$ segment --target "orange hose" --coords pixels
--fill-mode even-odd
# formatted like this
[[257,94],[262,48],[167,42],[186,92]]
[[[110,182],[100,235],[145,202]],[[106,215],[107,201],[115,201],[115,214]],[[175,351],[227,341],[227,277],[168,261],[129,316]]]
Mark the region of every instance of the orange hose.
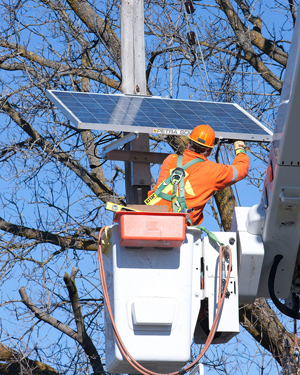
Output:
[[221,260],[223,255],[223,249],[221,245],[219,248],[219,282],[218,305],[217,311],[209,334],[203,348],[196,359],[190,364],[181,370],[172,373],[164,374],[154,372],[145,368],[132,357],[126,348],[120,336],[114,321],[107,287],[101,245],[101,237],[106,227],[102,227],[99,233],[98,242],[98,257],[100,274],[100,278],[102,286],[103,294],[107,309],[112,325],[116,341],[123,356],[134,369],[144,375],[181,375],[189,370],[196,365],[208,349],[214,337],[218,325],[220,312],[223,304],[229,282],[232,265],[232,256],[230,247],[226,246],[229,252],[229,267],[223,294],[221,297],[221,284],[222,264]]
[[219,248],[219,285],[218,302],[218,306],[216,314],[209,334],[207,338],[206,342],[203,348],[196,359],[190,364],[183,369],[187,372],[191,370],[199,361],[207,351],[212,342],[218,325],[220,312],[223,304],[228,286],[230,279],[230,275],[232,267],[232,255],[231,250],[229,246],[226,247],[229,253],[229,265],[228,272],[224,289],[222,296],[221,295],[221,288],[222,282],[221,278],[222,270],[222,262],[221,262],[223,254],[223,248],[221,245]]

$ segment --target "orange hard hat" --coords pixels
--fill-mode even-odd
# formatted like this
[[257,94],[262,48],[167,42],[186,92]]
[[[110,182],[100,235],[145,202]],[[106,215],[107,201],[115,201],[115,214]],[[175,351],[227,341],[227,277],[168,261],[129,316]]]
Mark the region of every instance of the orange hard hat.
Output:
[[188,137],[190,139],[194,142],[201,145],[202,146],[212,148],[214,147],[215,135],[214,130],[208,125],[198,125],[192,132]]

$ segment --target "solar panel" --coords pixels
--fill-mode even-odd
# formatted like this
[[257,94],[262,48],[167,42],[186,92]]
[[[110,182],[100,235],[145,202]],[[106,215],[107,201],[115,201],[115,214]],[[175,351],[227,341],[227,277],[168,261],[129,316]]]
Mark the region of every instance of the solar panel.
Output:
[[233,103],[225,103],[185,100],[171,99],[166,98],[111,94],[85,93],[48,90],[47,96],[78,129],[86,129],[110,130],[122,132],[133,132],[168,135],[189,135],[195,126],[202,124],[209,124],[214,130],[218,139],[236,139],[252,141],[271,141],[272,132],[238,105]]

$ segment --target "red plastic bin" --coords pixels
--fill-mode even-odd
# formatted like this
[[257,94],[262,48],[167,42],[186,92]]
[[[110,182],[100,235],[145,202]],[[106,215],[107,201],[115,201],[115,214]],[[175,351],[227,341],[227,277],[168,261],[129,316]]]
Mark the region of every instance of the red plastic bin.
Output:
[[158,247],[167,248],[180,247],[185,238],[185,221],[186,215],[185,213],[145,212],[130,212],[123,211],[117,212],[114,218],[114,222],[117,222],[119,227],[119,241],[121,246],[132,247]]

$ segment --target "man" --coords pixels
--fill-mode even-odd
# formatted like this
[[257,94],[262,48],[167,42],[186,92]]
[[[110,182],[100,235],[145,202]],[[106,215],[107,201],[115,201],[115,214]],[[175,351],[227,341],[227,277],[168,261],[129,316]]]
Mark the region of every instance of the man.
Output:
[[148,192],[148,197],[145,201],[146,204],[155,205],[167,205],[172,212],[178,212],[184,209],[192,210],[191,217],[191,224],[196,225],[201,223],[203,219],[203,210],[205,205],[215,191],[220,190],[246,177],[248,173],[249,163],[249,157],[246,155],[244,142],[240,141],[234,141],[234,147],[236,156],[231,166],[216,163],[207,159],[213,150],[215,138],[215,134],[212,128],[208,125],[198,125],[189,136],[189,143],[187,148],[181,157],[175,154],[169,155],[162,164],[158,180],[152,191]]

